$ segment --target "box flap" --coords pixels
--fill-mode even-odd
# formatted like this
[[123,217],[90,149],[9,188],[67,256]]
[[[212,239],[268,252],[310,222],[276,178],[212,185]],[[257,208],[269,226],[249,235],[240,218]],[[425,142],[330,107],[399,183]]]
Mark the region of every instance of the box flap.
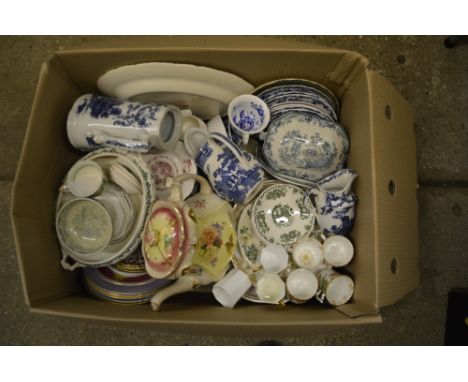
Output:
[[230,72],[239,76],[256,86],[280,78],[304,78],[324,83],[340,97],[358,73],[362,72],[367,67],[367,59],[357,53],[335,48],[329,48],[318,45],[267,37],[229,36],[225,37],[215,36],[202,37],[194,36],[157,36],[153,37],[136,37],[129,39],[119,39],[84,45],[56,52],[56,56],[63,64],[70,78],[82,88],[83,92],[96,92],[96,80],[107,71],[121,66],[146,62],[165,62],[182,63],[206,66]]
[[418,285],[419,281],[419,273],[417,261],[418,253],[417,178],[416,150],[415,135],[413,128],[414,118],[413,112],[409,104],[398,92],[390,82],[375,72],[368,71],[369,90],[371,105],[372,140],[374,159],[373,163],[375,184],[376,241],[377,277],[377,308],[394,303]]
[[154,312],[146,305],[137,305],[127,306],[120,304],[109,304],[91,298],[83,293],[39,305],[32,308],[33,312],[85,319],[117,324],[140,325],[149,326],[160,331],[169,332],[186,333],[194,335],[200,335],[204,334],[230,336],[262,335],[275,337],[297,335],[308,335],[326,330],[333,330],[368,324],[378,324],[382,322],[380,315],[350,318],[342,314],[335,309],[319,305],[307,304],[282,307],[273,305],[252,304],[242,301],[233,309],[227,309],[213,301],[211,293],[190,293],[171,298],[165,302],[160,311]]
[[79,96],[79,92],[62,71],[56,60],[42,65],[40,74],[14,183],[10,212],[21,278],[27,304],[32,306],[35,301],[65,296],[80,289],[75,276],[70,278],[70,273],[62,269],[57,255],[59,248],[55,233],[54,223],[55,203],[58,188],[67,169],[79,157],[67,142],[65,124],[67,112],[74,100]]
[[289,49],[298,50],[298,49],[336,51],[343,51],[339,49],[327,47],[314,42],[303,42],[282,38],[277,36],[192,36],[148,36],[118,37],[101,41],[86,42],[77,46],[60,49],[61,52],[70,53],[74,52],[77,53],[94,50],[101,51],[109,51],[122,50],[126,51],[157,48],[174,50],[195,48],[202,49],[240,49],[244,50],[249,49],[257,51],[273,49],[278,49],[285,50]]
[[371,307],[356,303],[351,303],[336,307],[336,310],[350,318],[354,318],[368,316],[380,316],[379,311]]

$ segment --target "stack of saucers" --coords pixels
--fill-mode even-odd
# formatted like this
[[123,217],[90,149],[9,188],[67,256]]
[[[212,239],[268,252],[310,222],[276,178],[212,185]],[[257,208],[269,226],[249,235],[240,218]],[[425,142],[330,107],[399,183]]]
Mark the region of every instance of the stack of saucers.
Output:
[[170,283],[172,281],[154,279],[146,273],[142,256],[139,250],[125,260],[110,267],[93,268],[87,267],[83,269],[83,277],[84,285],[91,295],[99,299],[110,302],[125,304],[140,304],[147,303],[156,292]]
[[332,122],[338,122],[339,103],[332,92],[323,86],[312,81],[297,79],[284,79],[265,84],[254,90],[253,94],[259,97],[268,105],[270,112],[270,122],[289,112],[305,112],[309,114],[314,115],[320,119],[326,120]]
[[264,85],[254,90],[253,94],[262,99],[269,107],[271,117],[263,142],[257,146],[257,158],[268,173],[277,179],[305,187],[311,187],[313,183],[342,168],[347,158],[349,147],[349,139],[343,127],[337,123],[339,110],[339,104],[332,92],[323,86],[311,81],[296,79],[277,80]]

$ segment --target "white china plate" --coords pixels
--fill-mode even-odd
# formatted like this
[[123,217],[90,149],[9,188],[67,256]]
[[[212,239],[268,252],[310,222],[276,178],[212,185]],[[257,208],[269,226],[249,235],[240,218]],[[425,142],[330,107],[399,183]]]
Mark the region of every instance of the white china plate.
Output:
[[[134,155],[114,149],[99,149],[85,156],[82,160],[94,160],[104,168],[104,172],[107,173],[107,167],[112,163],[116,162],[131,170],[132,174],[140,180],[143,190],[143,194],[134,194],[130,196],[134,205],[136,218],[131,232],[124,241],[108,246],[104,251],[112,254],[112,258],[104,263],[98,261],[94,262],[90,260],[87,266],[98,267],[116,263],[122,260],[134,252],[140,243],[140,236],[144,228],[144,224],[147,216],[156,197],[154,187],[149,170],[144,162],[138,156]],[[78,266],[84,266],[80,263],[70,264],[66,259],[67,257],[74,258],[62,247],[64,258],[61,264],[71,270]],[[57,210],[69,199],[71,194],[64,192],[60,192],[57,202]]]
[[315,218],[314,208],[310,198],[304,196],[304,191],[299,187],[288,184],[273,185],[262,191],[253,204],[251,213],[252,225],[255,231],[264,242],[277,244],[285,247],[289,247],[300,238],[308,236],[313,231]]
[[191,109],[194,115],[203,119],[210,119],[218,114],[225,115],[229,104],[236,96],[250,93],[253,89],[252,85],[236,75],[208,67],[175,63],[151,62],[124,66],[109,71],[100,77],[97,82],[98,89],[105,95],[128,100],[143,102],[167,103],[176,105],[183,109]]

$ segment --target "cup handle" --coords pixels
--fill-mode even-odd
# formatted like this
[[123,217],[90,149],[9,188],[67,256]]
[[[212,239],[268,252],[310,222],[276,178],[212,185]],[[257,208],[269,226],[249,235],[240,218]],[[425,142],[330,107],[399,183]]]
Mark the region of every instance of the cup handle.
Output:
[[211,187],[208,181],[203,177],[198,175],[192,174],[185,174],[179,176],[172,179],[172,181],[177,183],[181,183],[186,180],[191,179],[195,180],[196,181],[200,184],[200,193],[203,194],[212,194],[213,192]]
[[243,133],[242,137],[242,141],[243,145],[247,145],[249,140],[249,134],[245,133]]
[[133,140],[113,137],[108,135],[100,134],[93,135],[95,134],[91,133],[87,135],[87,139],[90,143],[113,148],[122,149],[122,148],[141,153],[148,153],[150,146],[149,141]]
[[247,161],[242,153],[238,147],[231,141],[226,137],[218,133],[211,133],[209,137],[220,142],[226,146],[235,154],[238,159],[242,164],[244,166],[248,167],[249,165]]
[[78,268],[83,267],[85,266],[77,262],[72,258],[68,255],[66,253],[62,252],[62,257],[61,262],[60,262],[63,268],[70,271],[73,271]]

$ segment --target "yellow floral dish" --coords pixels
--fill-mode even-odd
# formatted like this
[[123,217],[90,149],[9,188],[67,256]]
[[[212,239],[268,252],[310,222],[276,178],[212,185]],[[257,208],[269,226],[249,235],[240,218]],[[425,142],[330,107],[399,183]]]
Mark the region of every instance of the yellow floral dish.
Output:
[[200,180],[201,186],[200,193],[189,199],[186,202],[193,212],[197,225],[198,241],[195,246],[195,251],[192,263],[200,266],[209,271],[214,278],[218,278],[221,273],[229,263],[234,253],[237,243],[237,235],[235,227],[232,220],[232,206],[212,192],[211,188],[205,180]]

